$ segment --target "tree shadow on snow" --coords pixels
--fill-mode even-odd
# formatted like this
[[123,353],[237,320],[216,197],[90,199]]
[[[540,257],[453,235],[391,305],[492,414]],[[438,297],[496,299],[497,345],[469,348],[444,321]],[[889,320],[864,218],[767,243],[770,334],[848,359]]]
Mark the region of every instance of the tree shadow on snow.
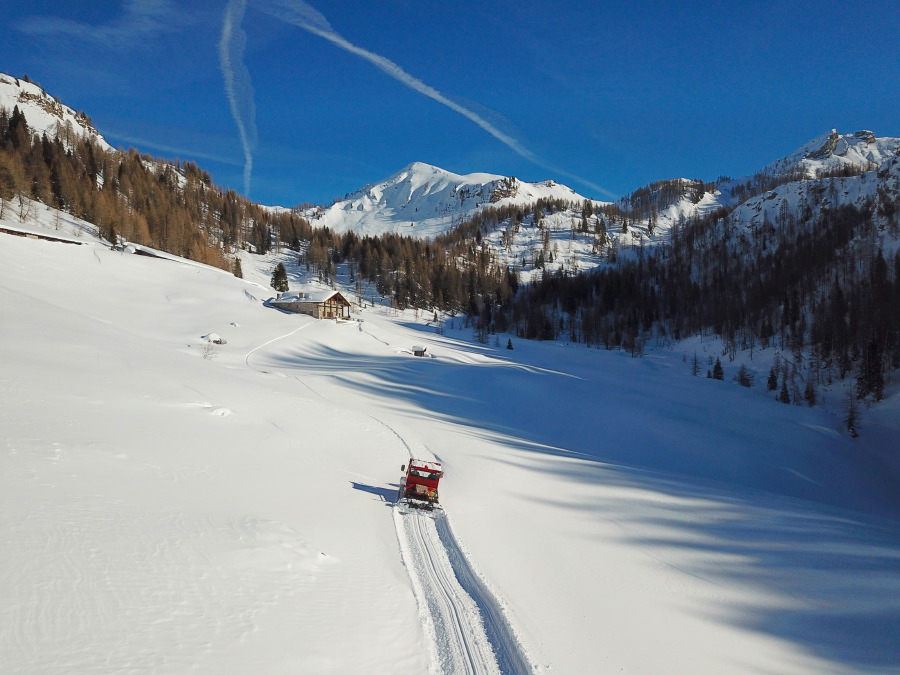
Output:
[[[303,349],[268,357],[272,367],[335,378],[388,410],[456,425],[464,435],[523,453],[509,468],[532,470],[572,485],[590,485],[577,498],[528,496],[585,518],[585,536],[591,536],[591,521],[610,520],[623,525],[624,538],[662,558],[672,550],[678,569],[699,579],[730,588],[754,590],[754,603],[720,603],[718,621],[792,642],[801,650],[832,662],[838,670],[900,672],[900,516],[900,497],[894,474],[866,461],[849,441],[811,430],[823,424],[821,412],[760,402],[759,394],[732,385],[688,377],[659,380],[659,366],[646,359],[617,360],[614,354],[583,353],[603,365],[574,369],[579,357],[563,353],[558,373],[545,368],[550,362],[527,364],[496,360],[415,359],[399,355],[352,354],[324,345],[306,345]],[[373,494],[388,505],[396,502],[396,489],[352,483],[354,489]],[[485,354],[473,345],[471,353]]]
[[717,482],[611,465],[573,467],[567,473],[547,460],[530,468],[561,474],[573,483],[594,483],[600,488],[627,488],[592,492],[597,497],[586,500],[581,491],[577,500],[538,498],[543,502],[578,512],[587,519],[599,518],[617,523],[632,543],[647,550],[656,560],[692,575],[708,588],[754,589],[760,596],[774,600],[740,604],[723,602],[715,614],[716,621],[792,642],[810,653],[856,672],[900,672],[900,647],[895,636],[900,635],[900,535],[896,522],[753,490],[737,490]]

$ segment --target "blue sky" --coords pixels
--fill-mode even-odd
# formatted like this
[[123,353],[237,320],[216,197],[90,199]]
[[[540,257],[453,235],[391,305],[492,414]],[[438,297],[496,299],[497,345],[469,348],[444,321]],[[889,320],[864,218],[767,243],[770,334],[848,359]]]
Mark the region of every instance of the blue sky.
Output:
[[26,75],[76,110],[85,110],[112,145],[135,148],[158,157],[192,160],[211,173],[215,182],[267,204],[325,203],[392,174],[416,160],[459,173],[490,172],[532,181],[552,178],[594,198],[610,200],[654,180],[680,176],[706,179],[749,174],[833,127],[844,133],[867,128],[882,136],[899,136],[900,10],[896,2],[625,2],[512,0],[436,2],[429,0],[381,0],[377,2],[274,0],[135,0],[83,3],[5,2],[0,35],[0,71],[16,76]]

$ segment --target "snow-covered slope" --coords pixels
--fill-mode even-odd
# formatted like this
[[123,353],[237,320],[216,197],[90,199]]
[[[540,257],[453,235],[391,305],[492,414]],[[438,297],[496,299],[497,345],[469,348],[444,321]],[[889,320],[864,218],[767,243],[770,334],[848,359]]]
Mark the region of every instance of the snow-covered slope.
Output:
[[52,97],[38,85],[0,73],[0,107],[11,113],[16,106],[24,116],[32,133],[45,134],[51,138],[58,136],[65,142],[69,133],[79,136],[93,138],[103,149],[113,149],[92,125],[86,115],[77,112]]
[[883,137],[878,139],[872,131],[864,130],[853,133],[841,134],[835,129],[808,142],[789,155],[773,162],[762,169],[761,173],[774,176],[785,175],[799,171],[810,179],[847,168],[870,171],[877,169],[887,160],[896,155],[900,145],[900,138]]
[[585,199],[570,188],[550,180],[538,183],[522,182],[515,178],[483,173],[458,175],[430,165],[415,162],[383,181],[367,186],[326,208],[309,209],[305,214],[315,226],[326,227],[340,233],[352,230],[361,235],[375,235],[387,232],[393,232],[420,238],[433,237],[451,229],[465,217],[486,206],[531,203],[539,199],[559,199],[580,203]]
[[[0,672],[27,675],[94,672],[215,673],[447,673],[461,663],[472,672],[497,672],[481,642],[479,660],[461,651],[442,628],[488,625],[484,605],[449,590],[461,555],[509,624],[531,673],[882,673],[899,671],[900,506],[897,489],[900,393],[889,385],[885,401],[866,413],[864,435],[852,441],[827,409],[779,405],[762,391],[729,383],[738,363],[726,363],[726,382],[690,377],[688,363],[663,350],[638,360],[619,353],[516,340],[514,350],[472,342],[470,331],[448,317],[441,333],[415,314],[370,307],[345,324],[286,314],[263,305],[272,290],[202,265],[114,252],[79,225],[39,207],[25,228],[82,243],[73,245],[0,234],[0,542]],[[401,467],[411,454],[441,460],[446,470],[441,493],[455,544],[443,530],[400,519],[391,507]],[[265,281],[274,263],[295,255],[245,257],[246,277]],[[423,343],[433,358],[413,358],[409,346]],[[705,338],[695,348],[712,356],[718,345]],[[203,339],[213,331],[224,339],[220,346]],[[417,555],[406,537],[422,536]]]
[[[893,154],[887,154],[876,170],[870,170],[858,175],[840,176],[788,182],[762,194],[748,199],[735,208],[729,216],[729,223],[743,230],[754,231],[766,222],[773,231],[783,224],[785,217],[790,221],[796,221],[799,214],[814,218],[824,209],[834,209],[841,206],[870,207],[877,223],[882,226],[888,222],[887,214],[895,211],[900,203],[900,157],[895,149]],[[900,247],[900,242],[893,228],[879,227],[874,233],[885,252],[891,252]],[[900,139],[879,139],[886,142],[893,141],[900,147]],[[817,171],[811,164],[802,164],[811,171]]]
[[[810,201],[809,206],[813,211],[824,206],[831,208],[845,204],[858,206],[866,199],[897,198],[896,183],[896,167],[900,154],[900,137],[877,137],[870,131],[841,134],[833,130],[806,143],[795,151],[763,167],[755,175],[722,182],[697,201],[687,196],[668,205],[654,214],[655,237],[648,236],[648,243],[665,241],[672,226],[680,220],[703,215],[720,209],[733,210],[731,221],[740,226],[756,224],[767,211],[770,220],[774,215],[776,206],[794,215],[805,194],[821,195],[827,191],[827,198]],[[635,226],[647,234],[648,218],[635,221]],[[783,206],[783,195],[794,195]],[[879,185],[889,192],[879,192]]]
[[[615,204],[624,215],[612,218],[601,215],[601,202],[593,202],[594,212],[583,229],[581,205],[585,197],[555,182],[529,183],[490,174],[457,175],[426,164],[414,163],[383,182],[368,186],[327,208],[319,207],[305,211],[312,224],[339,232],[354,231],[363,236],[392,232],[426,239],[447,231],[482,208],[507,204],[532,205],[539,199],[560,199],[571,204],[571,208],[549,214],[540,228],[529,212],[521,222],[506,221],[482,236],[496,257],[505,265],[518,267],[524,281],[556,269],[585,270],[625,256],[636,255],[641,248],[667,242],[673,225],[717,211],[733,211],[730,221],[740,227],[756,225],[766,215],[771,219],[784,202],[791,213],[807,200],[811,209],[872,201],[876,208],[884,201],[898,201],[897,169],[900,138],[876,137],[869,130],[844,135],[832,130],[760,170],[754,176],[724,181],[703,194],[700,182],[685,179],[664,181],[644,189],[651,197],[656,185],[683,184],[683,197],[668,200],[649,215],[636,216],[626,199]],[[601,218],[605,233],[605,245],[598,243]],[[536,262],[540,256],[544,261],[541,267]]]

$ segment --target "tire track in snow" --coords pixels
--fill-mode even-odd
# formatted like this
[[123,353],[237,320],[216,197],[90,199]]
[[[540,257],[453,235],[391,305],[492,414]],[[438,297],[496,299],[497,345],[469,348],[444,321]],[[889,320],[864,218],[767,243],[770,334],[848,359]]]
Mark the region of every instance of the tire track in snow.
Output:
[[403,559],[408,570],[426,631],[433,644],[433,657],[440,673],[447,675],[495,675],[501,672],[484,629],[479,610],[475,602],[460,586],[435,527],[435,520],[417,512],[404,513],[398,508],[393,511]]
[[[528,664],[523,651],[496,598],[475,573],[454,536],[446,517],[442,513],[433,518],[417,512],[403,514],[400,508],[393,508],[393,515],[403,561],[407,568],[423,621],[426,634],[431,640],[435,672],[445,675],[526,675],[535,672]],[[422,451],[415,451],[403,434],[382,419],[367,412],[368,417],[394,434],[403,445],[408,457],[432,455],[423,444],[416,444]],[[258,346],[245,355],[245,364],[250,368],[250,358],[257,350],[296,333],[312,324],[310,323]],[[329,400],[304,381],[300,380],[311,391],[324,399]]]
[[435,528],[457,578],[459,584],[475,602],[481,614],[487,638],[493,647],[500,671],[505,675],[522,675],[534,672],[527,662],[520,644],[504,614],[497,599],[473,570],[457,541],[446,517],[438,517],[435,522]]
[[[495,596],[475,573],[453,534],[449,521],[441,511],[430,517],[416,511],[403,511],[397,506],[393,510],[403,561],[407,568],[427,633],[435,650],[434,657],[443,675],[473,674],[528,675],[535,671],[528,664],[524,651]],[[395,427],[369,413],[369,418],[391,431],[405,448],[409,457],[434,455],[422,444],[417,444],[421,450],[414,451],[411,444]],[[412,526],[407,527],[406,518]]]
[[253,368],[250,364],[250,357],[257,351],[275,342],[291,336],[313,324],[311,323],[307,323],[290,332],[280,336],[271,339],[255,347],[248,352],[245,357],[245,365],[249,368]]

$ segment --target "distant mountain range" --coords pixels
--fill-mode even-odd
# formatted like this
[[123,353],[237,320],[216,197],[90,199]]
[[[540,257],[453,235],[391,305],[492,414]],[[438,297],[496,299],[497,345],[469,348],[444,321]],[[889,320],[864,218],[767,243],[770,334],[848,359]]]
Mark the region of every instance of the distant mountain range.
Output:
[[[898,192],[898,157],[900,138],[879,137],[867,130],[844,134],[832,129],[750,176],[707,183],[682,179],[658,181],[613,203],[590,200],[595,211],[607,205],[647,236],[647,243],[664,239],[672,225],[683,219],[721,209],[738,210],[741,220],[751,224],[769,216],[787,199],[794,208],[805,199],[807,182],[816,194],[823,184],[814,181],[835,177],[846,179],[840,190],[818,205],[896,199]],[[450,231],[460,223],[486,208],[514,205],[529,206],[540,200],[567,202],[576,210],[587,198],[569,187],[551,180],[531,183],[507,176],[484,173],[457,174],[416,161],[386,179],[366,186],[329,205],[307,208],[302,213],[314,227],[327,227],[334,232],[375,236],[389,232],[424,239]],[[0,73],[0,106],[10,112],[17,105],[34,133],[73,134],[92,138],[105,149],[112,149],[85,114],[73,110],[32,82]]]
[[[647,244],[665,240],[669,229],[680,220],[722,209],[730,211],[744,205],[739,215],[751,224],[769,215],[787,198],[794,207],[803,199],[804,184],[812,181],[813,191],[821,189],[816,181],[834,177],[844,178],[840,198],[842,202],[859,204],[862,200],[897,194],[897,161],[900,139],[890,137],[878,138],[870,131],[841,134],[833,130],[803,145],[794,152],[767,165],[754,175],[711,183],[679,179],[656,182],[613,203],[590,200],[595,212],[609,205],[629,219],[631,226],[645,232]],[[390,232],[418,238],[430,238],[451,230],[461,222],[488,207],[534,204],[538,199],[569,201],[575,214],[587,197],[553,180],[530,184],[515,178],[482,173],[459,175],[422,163],[413,163],[385,180],[367,186],[330,205],[307,209],[303,213],[314,227],[327,227],[338,233],[353,231],[361,235],[377,235]],[[880,179],[854,178],[871,172]],[[818,205],[834,205],[834,199]]]
[[[879,137],[867,130],[844,134],[833,129],[801,146],[792,153],[769,164],[751,176],[706,183],[684,179],[661,181],[642,188],[616,202],[590,201],[595,211],[609,205],[628,216],[633,226],[647,230],[648,242],[664,238],[670,227],[681,219],[705,214],[718,209],[732,210],[745,205],[741,212],[749,223],[758,221],[787,198],[795,205],[802,200],[803,184],[810,182],[815,193],[821,186],[820,180],[843,178],[839,199],[843,203],[857,204],[866,199],[878,200],[880,194],[897,195],[897,166],[900,138]],[[338,233],[353,231],[361,235],[375,235],[391,232],[419,238],[429,238],[453,229],[459,223],[488,207],[534,204],[539,199],[569,201],[576,211],[587,198],[569,187],[551,180],[536,183],[485,173],[459,175],[416,161],[385,180],[364,187],[331,205],[306,209],[304,214],[314,226],[327,227]],[[673,184],[678,184],[674,197],[659,197],[659,192],[671,193]],[[836,197],[821,204],[834,206]],[[873,172],[870,178],[855,178]]]
[[761,173],[772,175],[790,176],[800,172],[807,178],[815,178],[842,170],[855,169],[866,171],[877,169],[886,161],[896,156],[900,147],[900,138],[877,138],[872,131],[864,130],[849,134],[841,134],[833,128],[831,131],[810,141],[791,154],[768,165],[762,169]]
[[29,81],[0,77],[0,169],[0,213],[14,214],[22,224],[33,217],[35,201],[60,209],[94,224],[110,244],[131,242],[241,273],[241,259],[282,260],[316,274],[321,282],[362,291],[362,283],[395,306],[464,313],[482,341],[495,332],[536,339],[565,339],[640,354],[650,339],[661,343],[709,333],[720,336],[730,359],[740,350],[774,349],[792,356],[771,373],[767,386],[780,384],[779,400],[813,404],[817,390],[856,375],[856,398],[882,399],[886,374],[900,365],[900,140],[865,131],[843,134],[833,129],[749,176],[708,181],[678,178],[655,181],[614,202],[593,201],[552,180],[536,183],[485,173],[459,175],[416,162],[385,180],[365,187],[328,206],[293,208],[262,206],[212,184],[211,176],[191,162],[167,161],[111,150],[84,113],[73,111]]

